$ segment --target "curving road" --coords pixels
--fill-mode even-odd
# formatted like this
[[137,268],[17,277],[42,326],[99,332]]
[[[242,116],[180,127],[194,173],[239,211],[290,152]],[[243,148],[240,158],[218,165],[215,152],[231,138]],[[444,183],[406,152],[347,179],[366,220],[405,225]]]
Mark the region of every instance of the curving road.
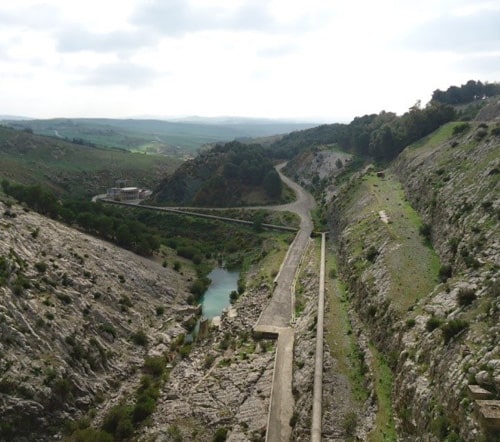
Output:
[[285,205],[271,207],[275,210],[284,210],[296,213],[301,218],[300,229],[288,251],[276,280],[275,287],[271,301],[263,311],[254,329],[255,333],[265,336],[274,336],[278,338],[270,406],[266,436],[266,442],[280,442],[290,440],[291,433],[290,420],[293,414],[294,402],[292,391],[294,330],[291,326],[294,306],[294,281],[303,255],[309,243],[313,227],[310,211],[314,209],[316,205],[313,197],[300,186],[281,173],[282,164],[277,169],[282,179],[297,195],[296,201]]

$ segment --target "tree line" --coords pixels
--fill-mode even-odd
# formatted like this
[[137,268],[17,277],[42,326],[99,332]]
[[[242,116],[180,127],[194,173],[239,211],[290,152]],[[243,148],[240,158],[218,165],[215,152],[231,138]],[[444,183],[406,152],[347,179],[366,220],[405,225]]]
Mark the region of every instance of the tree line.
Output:
[[483,83],[480,81],[469,80],[467,83],[460,86],[451,86],[445,91],[440,90],[438,89],[433,92],[432,97],[432,101],[444,104],[454,105],[467,104],[477,100],[497,95],[500,95],[500,83]]
[[324,125],[314,128],[289,134],[269,147],[269,155],[279,158],[291,158],[301,151],[311,147],[321,145],[336,144],[344,150],[363,156],[370,156],[377,160],[390,160],[394,158],[408,145],[431,133],[442,125],[456,118],[456,113],[452,106],[433,102],[424,107],[418,102],[400,117],[394,113],[383,111],[378,114],[372,114],[354,118],[350,124],[338,124]]

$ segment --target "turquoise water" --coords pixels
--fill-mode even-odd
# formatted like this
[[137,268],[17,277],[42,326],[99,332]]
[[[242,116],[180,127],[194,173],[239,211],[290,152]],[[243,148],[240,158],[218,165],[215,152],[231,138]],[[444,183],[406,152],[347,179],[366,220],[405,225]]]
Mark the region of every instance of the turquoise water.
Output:
[[231,271],[221,268],[215,268],[208,276],[212,282],[200,301],[202,308],[202,315],[207,318],[211,319],[216,316],[220,315],[223,309],[230,305],[230,294],[233,290],[237,290],[237,284],[239,276],[239,272]]

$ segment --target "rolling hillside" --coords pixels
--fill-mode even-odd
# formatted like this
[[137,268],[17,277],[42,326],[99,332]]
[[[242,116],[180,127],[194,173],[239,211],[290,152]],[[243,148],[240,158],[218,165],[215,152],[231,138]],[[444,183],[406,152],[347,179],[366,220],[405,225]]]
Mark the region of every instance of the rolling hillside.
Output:
[[36,133],[53,137],[109,147],[117,147],[135,151],[173,155],[180,155],[193,154],[202,144],[239,139],[250,138],[282,134],[315,126],[315,124],[281,122],[272,120],[236,119],[198,119],[174,122],[150,119],[113,119],[85,118],[73,119],[61,118],[59,119],[16,121],[5,122],[12,127],[19,129],[29,129]]
[[60,195],[80,195],[87,196],[102,192],[108,187],[114,185],[116,179],[126,179],[133,185],[152,187],[178,166],[180,161],[171,157],[134,153],[121,149],[107,149],[71,143],[61,140],[32,134],[28,132],[0,126],[0,178],[23,184],[40,184],[48,187]]

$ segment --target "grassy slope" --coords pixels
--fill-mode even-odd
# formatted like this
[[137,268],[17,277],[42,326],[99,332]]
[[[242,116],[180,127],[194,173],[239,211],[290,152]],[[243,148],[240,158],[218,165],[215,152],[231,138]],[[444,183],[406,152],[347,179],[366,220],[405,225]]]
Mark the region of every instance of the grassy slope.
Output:
[[[405,198],[401,186],[394,176],[388,174],[383,179],[372,173],[364,176],[356,190],[351,195],[348,211],[354,217],[358,217],[358,222],[350,227],[354,253],[358,260],[356,264],[360,272],[369,267],[370,263],[364,258],[369,244],[376,244],[376,248],[383,260],[383,265],[390,283],[388,293],[393,306],[399,311],[403,313],[419,299],[428,294],[436,284],[439,267],[439,260],[436,254],[424,241],[419,232],[419,228],[422,224],[421,219]],[[389,220],[387,224],[382,221],[380,215],[381,210],[385,212]]]
[[[354,266],[357,279],[374,288],[369,292],[377,296],[384,292],[393,308],[403,320],[422,313],[422,303],[414,310],[415,303],[430,294],[436,286],[439,259],[418,232],[423,220],[407,201],[397,177],[388,172],[383,179],[371,173],[351,184],[347,201],[341,204],[349,222],[344,240],[348,256],[356,258],[348,263]],[[498,224],[494,225],[490,207],[499,184],[499,174],[491,172],[498,163],[498,139],[491,134],[490,130],[472,122],[469,130],[458,136],[453,134],[454,128],[461,123],[449,123],[405,150],[401,155],[406,166],[400,172],[404,178],[412,174],[420,177],[420,187],[413,186],[409,191],[413,193],[413,201],[425,215],[428,222],[448,222],[449,218],[460,219],[454,223],[466,228],[458,238],[462,242],[467,237],[469,227],[477,238],[467,239],[469,250],[480,254],[485,262],[484,269],[494,269],[491,259],[492,253],[480,252],[484,239],[489,246],[495,235],[490,231],[498,231]],[[374,357],[375,385],[379,407],[375,428],[370,435],[369,441],[394,440],[395,436],[392,423],[391,386],[391,374],[385,359],[394,357],[390,349],[371,346],[371,352]],[[470,334],[486,336],[488,325],[476,317],[491,315],[492,287],[482,299],[476,301],[460,317],[469,321]],[[367,297],[360,307],[368,323],[375,322],[374,333],[380,332],[387,317],[383,313],[380,302]],[[439,228],[439,253],[446,252],[446,246],[454,232]],[[476,342],[466,336],[461,338],[476,352],[475,359],[479,358],[486,338]],[[367,248],[374,244],[378,253],[372,263],[366,259]],[[381,222],[379,213],[383,209],[391,222],[387,224]],[[447,283],[452,284],[459,280],[468,281],[466,276],[458,274]],[[453,199],[464,204],[467,200],[471,202],[468,209],[453,202]],[[430,217],[435,207],[442,210],[435,219]],[[378,309],[370,311],[365,306],[374,302]],[[433,302],[429,297],[425,302]]]
[[119,178],[129,179],[131,185],[152,186],[167,174],[173,172],[180,161],[164,156],[155,156],[140,154],[135,154],[122,150],[97,148],[73,144],[61,140],[30,134],[23,131],[17,131],[0,126],[0,151],[2,158],[0,165],[0,177],[24,184],[41,184],[46,185],[59,193],[72,192],[78,194],[87,194],[95,192],[102,192]]
[[[354,259],[349,261],[353,271],[368,285],[374,285],[384,290],[392,308],[400,317],[404,317],[409,309],[420,299],[426,296],[436,285],[439,266],[439,260],[433,249],[425,241],[418,231],[423,222],[405,198],[401,185],[393,175],[387,173],[385,177],[378,177],[372,172],[365,175],[352,185],[345,201],[344,211],[350,223],[345,234],[345,239],[348,249],[348,255]],[[378,406],[375,427],[368,437],[371,442],[395,440],[395,433],[391,400],[392,375],[383,355],[379,353],[375,347],[371,345],[372,365]],[[338,351],[341,358],[354,351],[348,349],[348,341],[339,339],[340,331],[334,332],[333,341],[344,342]],[[381,305],[367,298],[363,305],[378,305],[375,315],[384,314]],[[367,252],[373,245],[378,254],[372,262],[367,259]],[[330,324],[341,321],[330,312],[329,317]],[[384,210],[390,222],[384,223],[379,214]],[[352,385],[360,384],[355,377],[351,376]]]

